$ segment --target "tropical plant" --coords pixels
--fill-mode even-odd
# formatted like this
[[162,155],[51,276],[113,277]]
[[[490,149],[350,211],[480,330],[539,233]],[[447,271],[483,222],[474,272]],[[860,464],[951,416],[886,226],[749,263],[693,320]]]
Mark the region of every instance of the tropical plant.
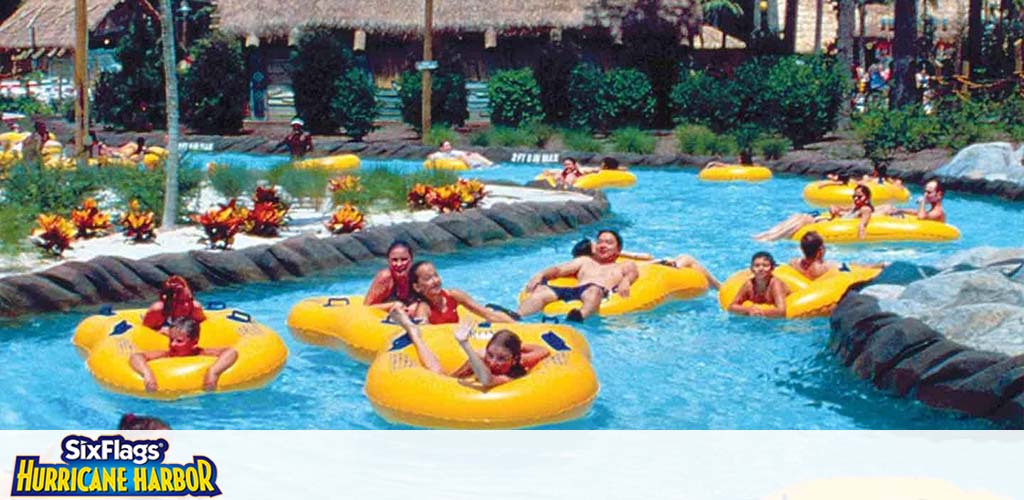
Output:
[[540,90],[531,68],[521,68],[523,69],[498,71],[488,80],[488,92],[490,107],[490,119],[493,124],[517,127],[542,120],[544,116],[541,104]]
[[277,236],[282,226],[286,223],[289,206],[283,202],[274,187],[267,187],[257,186],[253,195],[253,209],[249,211],[244,228],[245,232],[253,235],[269,237]]
[[[442,59],[437,70],[432,71],[431,90],[431,126],[439,124],[458,126],[462,126],[469,117],[468,104],[468,92],[465,85],[465,76],[451,63]],[[419,72],[407,71],[401,74],[399,78],[398,92],[401,103],[403,121],[420,133],[422,125],[422,76]]]
[[140,9],[132,9],[127,26],[127,32],[118,43],[113,54],[121,68],[115,73],[101,73],[95,89],[95,107],[98,121],[133,130],[148,130],[165,122],[165,102],[164,73],[161,65],[162,47],[156,21]]
[[360,68],[350,68],[336,80],[336,94],[330,103],[332,112],[337,115],[340,126],[345,130],[346,135],[357,141],[362,140],[368,133],[377,128],[374,124],[378,106],[376,101],[374,84],[370,75]]
[[331,220],[325,223],[325,227],[333,234],[345,234],[354,232],[363,229],[365,225],[365,218],[361,212],[355,207],[349,204],[345,204],[332,214]]
[[627,153],[650,154],[654,152],[657,140],[655,137],[636,127],[629,127],[616,130],[612,133],[611,140],[615,151]]
[[155,240],[156,236],[155,229],[155,214],[151,211],[143,211],[137,199],[132,199],[127,210],[121,218],[120,223],[123,228],[125,236],[129,238],[136,243],[149,242]]
[[208,174],[210,183],[215,190],[226,198],[236,198],[240,196],[244,193],[252,191],[257,182],[257,176],[253,172],[243,165],[223,164],[210,164],[208,170]]
[[219,204],[218,208],[213,208],[200,215],[193,215],[192,220],[202,226],[206,236],[205,240],[211,249],[219,248],[227,249],[234,243],[234,238],[245,226],[248,216],[248,210],[243,207],[237,207],[237,199],[232,199],[226,204]]
[[240,42],[235,38],[220,34],[200,40],[193,46],[191,53],[193,62],[183,77],[183,107],[186,122],[190,127],[203,134],[228,134],[237,132],[242,128],[249,87]]
[[71,248],[71,242],[74,238],[77,231],[74,225],[59,215],[53,214],[40,214],[37,218],[38,227],[32,233],[30,237],[31,241],[45,252],[58,257],[62,255],[65,250]]
[[77,230],[77,237],[82,238],[91,238],[105,234],[111,228],[111,215],[101,212],[98,207],[94,198],[87,198],[80,207],[71,211],[71,219]]
[[341,120],[332,104],[339,96],[338,80],[353,66],[351,49],[343,42],[343,37],[339,31],[327,28],[318,28],[304,32],[291,55],[290,62],[290,73],[294,95],[296,113],[304,120],[307,129],[314,133],[328,134],[336,132],[341,125]]

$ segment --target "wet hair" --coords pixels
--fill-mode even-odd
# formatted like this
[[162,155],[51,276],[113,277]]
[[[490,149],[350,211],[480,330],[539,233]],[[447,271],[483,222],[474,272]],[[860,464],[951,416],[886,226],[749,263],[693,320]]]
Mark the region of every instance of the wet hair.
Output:
[[135,142],[140,146],[144,146],[146,141],[144,136],[138,136]]
[[777,266],[776,261],[770,253],[766,251],[759,251],[752,255],[751,262],[751,266],[753,266],[754,262],[759,259],[767,259],[773,269]]
[[183,277],[176,275],[171,275],[164,283],[160,295],[160,299],[163,303],[164,311],[165,316],[169,316],[173,310],[173,306],[176,300],[178,300],[186,293],[190,296],[188,300],[192,300],[192,292],[187,282]]
[[587,238],[585,238],[579,242],[575,244],[572,250],[572,254],[573,258],[584,256],[588,256],[592,255],[592,242]]
[[866,198],[864,205],[873,208],[870,189],[866,186],[862,184],[858,184],[854,189],[854,194],[863,194]]
[[493,345],[498,345],[511,352],[513,363],[507,375],[512,378],[520,378],[526,374],[526,370],[521,364],[522,340],[513,332],[503,328],[495,333],[486,346],[488,349]]
[[887,175],[887,171],[888,167],[885,165],[881,164],[874,166],[874,172],[878,174],[876,175],[880,178],[886,177]]
[[137,416],[131,413],[126,413],[121,418],[118,427],[119,430],[163,430],[172,428],[165,421],[156,417],[144,416]]
[[934,182],[936,187],[936,189],[939,193],[943,193],[944,195],[944,187],[941,181],[937,178],[933,178],[926,182]]
[[602,160],[602,167],[608,169],[617,169],[619,166],[619,161],[612,157],[604,157]]
[[404,248],[409,252],[410,258],[414,256],[414,252],[410,244],[403,240],[395,240],[387,249],[386,255],[390,256],[391,251],[397,248]]
[[620,252],[623,247],[623,243],[621,235],[617,231],[610,229],[603,229],[598,231],[597,235],[599,238],[601,234],[608,233],[612,235],[615,239],[617,243]]
[[809,259],[814,257],[824,245],[824,242],[821,236],[815,231],[809,231],[800,239],[800,246],[805,258]]
[[577,160],[573,157],[567,156],[562,159],[563,164],[565,161],[569,161],[574,164],[577,164]]
[[414,262],[410,268],[409,272],[411,277],[410,284],[414,284],[418,282],[418,269],[425,265],[432,264],[430,261],[422,260]]
[[199,338],[200,326],[197,322],[190,318],[184,317],[174,319],[169,322],[169,328],[172,330],[177,330],[184,331],[190,340],[196,340]]
[[845,184],[849,183],[850,177],[851,177],[849,173],[838,173],[837,176],[839,182]]

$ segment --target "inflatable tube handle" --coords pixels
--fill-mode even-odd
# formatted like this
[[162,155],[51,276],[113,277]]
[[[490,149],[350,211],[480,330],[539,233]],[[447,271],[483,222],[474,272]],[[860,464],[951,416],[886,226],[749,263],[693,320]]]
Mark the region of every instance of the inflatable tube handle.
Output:
[[389,351],[397,351],[402,349],[412,344],[413,343],[410,336],[408,334],[404,334],[392,340],[392,344]]
[[99,309],[98,314],[105,316],[114,316],[115,314],[114,309],[113,311],[113,306],[109,304],[105,304]]
[[[399,324],[392,320],[389,316],[385,316],[381,321],[382,324],[397,325]],[[420,318],[411,318],[412,323],[418,325],[423,324],[424,320]]]
[[492,324],[491,322],[487,321],[482,321],[484,322],[480,322],[477,326],[482,329],[487,329],[491,328]]
[[327,299],[327,302],[322,307],[331,307],[334,303],[336,301],[343,303],[345,305],[350,305],[350,300],[346,297],[331,297]]
[[550,347],[556,351],[568,351],[572,349],[566,344],[562,338],[552,331],[547,331],[549,332],[543,334],[541,337]]
[[227,318],[227,319],[245,323],[250,323],[252,320],[251,315],[242,311],[236,310],[232,310],[231,314]]
[[226,303],[221,301],[208,301],[204,307],[205,309],[210,310],[222,310],[226,309]]
[[109,335],[110,336],[114,336],[121,335],[127,332],[132,329],[132,325],[126,320],[122,320],[113,327]]
[[542,315],[541,322],[544,323],[550,323],[559,324],[560,320],[557,316],[554,316]]

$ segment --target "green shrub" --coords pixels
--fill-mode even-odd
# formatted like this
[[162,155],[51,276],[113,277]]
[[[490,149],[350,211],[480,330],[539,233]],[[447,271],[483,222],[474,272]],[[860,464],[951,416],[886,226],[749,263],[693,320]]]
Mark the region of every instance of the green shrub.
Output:
[[604,92],[604,77],[596,67],[588,64],[579,64],[572,70],[569,80],[569,100],[570,114],[569,118],[570,126],[576,129],[591,131],[602,128],[602,118],[607,115],[602,109],[605,101],[602,96]]
[[186,121],[190,127],[203,134],[228,134],[238,132],[242,127],[248,97],[249,83],[247,79],[241,46],[237,39],[223,35],[216,35],[210,38],[200,40],[192,48],[193,63],[183,78],[182,87],[182,103]]
[[771,136],[763,137],[756,141],[754,146],[755,150],[761,154],[766,160],[776,160],[782,158],[792,147],[792,143],[786,138],[781,136],[773,135]]
[[437,169],[425,169],[418,170],[409,175],[403,176],[405,183],[403,187],[405,195],[416,184],[424,184],[433,186],[437,186],[453,184],[459,180],[459,176],[457,172],[449,170]]
[[[278,169],[268,177],[273,177],[276,184],[296,198],[312,200],[314,205],[319,208],[327,193],[327,185],[333,173],[325,168],[296,168],[293,164],[289,164]],[[277,174],[281,174],[279,179]]]
[[469,137],[469,143],[474,146],[483,147],[487,147],[491,145],[491,139],[490,135],[488,131],[481,130],[472,133]]
[[354,65],[352,53],[338,30],[318,28],[303,33],[290,58],[290,69],[296,113],[304,120],[306,128],[314,133],[327,134],[336,132],[341,125],[341,117],[332,104],[339,95],[339,86],[335,84]]
[[[953,98],[941,103],[938,119],[942,125],[944,133],[942,145],[958,150],[974,143],[983,142],[993,139],[998,133],[1005,115],[1000,111],[1004,103],[973,99],[965,101]],[[1010,118],[1010,124],[1021,118]]]
[[[156,216],[156,220],[160,220],[163,213],[165,174],[162,162],[159,167],[153,170],[140,170],[132,168],[107,168],[99,170],[105,186],[113,190],[126,205],[131,199],[137,199],[143,209],[152,210]],[[198,196],[204,174],[201,170],[192,168],[178,168],[178,213],[176,219],[182,220],[183,212],[193,199]]]
[[740,158],[740,163],[748,164],[752,162],[755,147],[755,143],[759,140],[762,135],[762,131],[760,127],[753,123],[744,123],[735,129],[731,135],[735,139]]
[[773,107],[766,116],[766,122],[761,125],[778,131],[799,146],[818,140],[835,127],[839,114],[839,110],[848,92],[849,84],[848,71],[837,62],[820,56],[807,57],[799,56],[783,57],[767,70],[767,74],[763,79],[763,88],[746,88],[763,103],[772,103]]
[[18,205],[6,204],[0,207],[0,254],[6,254],[11,255],[19,253],[23,249],[27,247],[26,240],[34,226],[34,218],[38,214]]
[[340,126],[344,128],[346,134],[357,141],[361,140],[370,132],[375,129],[374,122],[377,112],[376,92],[371,76],[361,69],[357,68],[349,68],[336,82],[336,96],[331,102],[332,111],[338,116]]
[[674,122],[679,125],[701,125],[721,131],[729,129],[735,125],[740,97],[732,81],[728,79],[718,80],[701,71],[685,70],[680,72],[678,81],[670,93]]
[[22,96],[11,98],[0,95],[0,109],[11,112],[24,114],[28,116],[39,116],[43,115],[60,114],[65,110],[62,106],[59,110],[52,105],[54,104],[62,104],[62,101],[53,100],[48,104],[38,100],[34,97]]
[[706,155],[710,153],[716,141],[717,137],[709,128],[703,125],[678,125],[675,130],[675,134],[680,152],[685,154],[700,155]]
[[731,156],[737,154],[739,150],[736,138],[730,135],[718,135],[712,143],[707,146],[709,151],[708,152],[714,155],[723,156]]
[[613,145],[614,151],[627,153],[650,154],[654,152],[657,140],[655,137],[636,127],[627,127],[613,132],[611,139]]
[[[913,152],[939,145],[946,140],[945,133],[938,117],[925,114],[920,106],[911,106],[906,108],[890,110],[882,108],[873,108],[855,117],[853,124],[854,133],[864,148],[866,156],[877,164],[891,159],[895,151],[902,150]],[[957,128],[970,130],[974,123],[963,123]]]
[[589,131],[575,130],[567,130],[562,133],[563,138],[563,142],[567,150],[575,152],[586,152],[599,153],[604,151],[603,145],[599,140],[595,139]]
[[23,208],[28,211],[35,214],[42,212],[67,214],[70,210],[78,206],[84,198],[93,195],[104,183],[97,168],[87,168],[65,171],[41,167],[37,162],[25,161],[14,165],[8,169],[8,176],[2,183],[4,204]]
[[488,93],[490,109],[490,119],[493,124],[515,127],[541,121],[544,117],[540,99],[540,89],[530,68],[523,69],[498,71],[490,79],[488,83]]
[[[462,126],[469,117],[468,104],[468,94],[465,84],[465,78],[459,70],[442,60],[437,70],[432,72],[431,121],[432,125],[438,124]],[[403,121],[419,132],[422,124],[422,78],[419,72],[407,71],[400,74],[398,92],[401,103]]]
[[491,132],[491,138],[495,145],[506,147],[529,146],[536,146],[537,139],[530,127],[494,127]]
[[544,147],[549,140],[555,135],[556,131],[553,127],[547,124],[538,122],[534,122],[527,126],[534,139],[534,145],[537,147]]
[[128,25],[128,33],[122,37],[113,54],[122,68],[116,73],[101,73],[95,89],[95,113],[98,121],[133,130],[146,130],[165,124],[165,94],[161,47],[158,24],[139,9],[133,9]]
[[209,176],[211,185],[222,195],[228,199],[240,197],[245,193],[253,191],[257,183],[257,177],[255,173],[251,171],[246,167],[241,165],[225,165],[219,164],[213,166],[212,170]]
[[602,119],[603,129],[609,129],[630,126],[636,127],[648,125],[653,117],[655,108],[655,100],[649,78],[642,72],[635,69],[615,69],[605,74],[605,86],[601,96],[606,102],[601,108],[603,113]]
[[459,136],[451,127],[445,126],[438,126],[436,127],[432,126],[429,132],[424,139],[424,144],[440,146],[445,141],[455,143]]

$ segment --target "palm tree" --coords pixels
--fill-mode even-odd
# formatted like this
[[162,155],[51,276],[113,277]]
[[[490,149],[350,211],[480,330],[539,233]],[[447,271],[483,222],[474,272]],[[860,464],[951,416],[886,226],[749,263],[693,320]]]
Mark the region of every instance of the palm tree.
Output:
[[814,34],[813,51],[820,54],[822,46],[822,23],[824,0],[816,0],[815,5],[815,19]]
[[838,52],[838,58],[843,67],[847,72],[851,67],[853,62],[854,48],[854,32],[856,4],[857,0],[838,0],[837,25],[837,33],[836,48]]
[[[968,11],[968,51],[967,56],[970,66],[970,70],[973,74],[980,67],[982,55],[982,41],[984,30],[982,22],[982,12],[983,4],[982,0],[969,0]],[[971,75],[965,75],[969,78]]]
[[742,8],[735,0],[701,0],[701,7],[703,12],[708,13],[710,17],[714,20],[715,25],[722,31],[722,43],[721,48],[726,48],[726,41],[727,37],[726,33],[722,27],[721,18],[722,12],[730,13],[735,16],[740,16],[744,13]]
[[895,0],[894,7],[894,26],[892,83],[890,95],[890,108],[899,108],[917,103],[918,99],[915,81],[915,70],[914,66],[917,31],[917,0]]
[[173,15],[172,0],[161,0],[161,33],[163,53],[163,62],[165,78],[166,114],[166,128],[168,135],[168,155],[165,161],[165,185],[164,208],[161,225],[165,229],[173,228],[176,222],[178,209],[177,205],[178,195],[178,152],[179,112]]
[[786,0],[784,28],[783,39],[785,48],[788,53],[794,53],[796,45],[797,17],[799,0]]

